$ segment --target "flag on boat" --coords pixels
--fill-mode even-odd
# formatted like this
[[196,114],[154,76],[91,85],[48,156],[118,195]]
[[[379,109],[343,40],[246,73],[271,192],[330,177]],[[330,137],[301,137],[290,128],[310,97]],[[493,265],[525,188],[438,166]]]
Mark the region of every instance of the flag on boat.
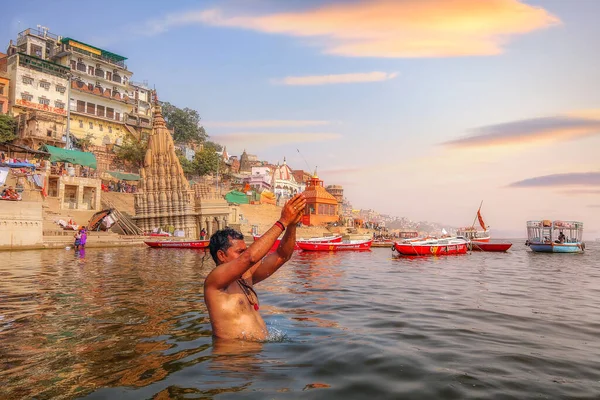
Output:
[[442,232],[442,234],[445,235],[447,234],[447,232],[443,227]]
[[477,217],[479,221],[479,223],[483,230],[486,230],[486,227],[484,221],[480,212],[480,210],[478,210],[477,215]]

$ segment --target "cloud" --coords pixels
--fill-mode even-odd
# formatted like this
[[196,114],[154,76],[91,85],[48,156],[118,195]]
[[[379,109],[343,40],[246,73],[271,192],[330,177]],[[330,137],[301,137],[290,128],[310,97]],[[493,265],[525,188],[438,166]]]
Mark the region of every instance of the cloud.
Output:
[[539,143],[572,140],[578,139],[600,134],[600,118],[593,118],[566,115],[562,116],[535,118],[505,123],[478,128],[474,130],[472,135],[443,143],[445,146],[461,148],[537,144]]
[[213,128],[245,128],[249,129],[258,128],[292,128],[305,127],[329,125],[331,121],[309,120],[252,120],[248,121],[205,121],[203,125]]
[[530,178],[509,184],[509,187],[524,188],[547,187],[576,186],[600,186],[600,172],[588,172],[584,173],[567,173],[548,175]]
[[211,135],[212,138],[225,145],[234,145],[237,147],[249,147],[260,145],[261,149],[284,145],[302,143],[316,143],[337,140],[343,137],[338,133],[308,133],[304,132],[298,133],[253,132],[236,132],[227,134]]
[[558,192],[565,195],[600,195],[600,189],[570,189],[568,190],[562,190]]
[[326,54],[354,57],[440,57],[497,55],[503,52],[503,47],[512,36],[520,35],[559,24],[560,20],[541,7],[525,4],[518,0],[370,0],[366,1],[339,2],[301,10],[267,14],[227,11],[218,8],[170,14],[163,18],[146,23],[137,33],[152,35],[164,32],[173,27],[195,24],[253,30],[257,32],[303,38],[310,44],[321,47]]
[[276,79],[271,82],[276,84],[291,85],[322,85],[329,84],[352,83],[376,82],[389,80],[394,78],[399,74],[395,73],[389,73],[377,71],[364,73],[353,73],[329,75],[303,76],[291,76],[280,79]]

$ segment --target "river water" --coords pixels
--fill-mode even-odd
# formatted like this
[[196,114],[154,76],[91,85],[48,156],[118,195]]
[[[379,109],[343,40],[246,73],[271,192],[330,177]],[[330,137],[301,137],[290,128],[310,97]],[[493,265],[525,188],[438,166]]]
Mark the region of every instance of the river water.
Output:
[[600,245],[588,242],[588,251],[580,255],[531,254],[520,240],[505,254],[481,253],[435,258],[393,258],[389,247],[365,252],[327,253],[298,252],[275,276],[256,286],[261,302],[261,310],[272,336],[268,343],[213,342],[202,294],[203,279],[214,265],[202,251],[140,248],[87,249],[83,255],[67,249],[0,253],[0,399],[166,399],[170,398],[333,399],[535,399],[600,398]]

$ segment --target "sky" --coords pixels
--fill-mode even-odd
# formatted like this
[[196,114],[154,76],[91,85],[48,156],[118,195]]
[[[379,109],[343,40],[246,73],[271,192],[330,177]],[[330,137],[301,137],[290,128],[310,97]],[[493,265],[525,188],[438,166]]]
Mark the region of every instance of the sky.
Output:
[[210,139],[227,147],[228,154],[240,155],[244,150],[272,163],[285,161],[294,169],[315,170],[325,184],[340,184],[355,208],[372,209],[381,213],[458,226],[470,225],[481,202],[484,219],[496,237],[524,237],[527,219],[583,220],[587,239],[600,237],[600,23],[600,2],[595,0],[485,0],[315,0],[133,1],[129,2],[106,0],[101,4],[59,0],[51,2],[31,0],[5,3],[0,18],[0,39],[6,43],[27,27],[46,26],[52,33],[76,39],[125,56],[134,81],[146,81],[157,89],[160,100],[198,110]]

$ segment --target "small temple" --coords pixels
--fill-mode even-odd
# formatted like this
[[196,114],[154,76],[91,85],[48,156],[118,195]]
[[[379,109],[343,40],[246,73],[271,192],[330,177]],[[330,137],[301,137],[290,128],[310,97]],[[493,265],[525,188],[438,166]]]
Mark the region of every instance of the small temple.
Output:
[[306,206],[304,215],[302,219],[302,225],[324,225],[331,222],[336,222],[339,220],[338,211],[338,202],[334,196],[327,192],[327,191],[323,185],[323,181],[318,178],[316,170],[315,172],[307,184],[306,190],[303,192],[306,199]]
[[171,227],[175,230],[183,231],[184,236],[190,238],[198,238],[202,228],[206,229],[209,236],[217,229],[221,229],[227,224],[231,212],[226,201],[215,193],[199,186],[192,188],[186,178],[176,153],[172,136],[166,125],[156,94],[154,94],[153,119],[153,126],[144,160],[144,164],[140,171],[140,178],[139,190],[135,195],[134,202],[136,214],[133,218],[138,226],[145,232]]

